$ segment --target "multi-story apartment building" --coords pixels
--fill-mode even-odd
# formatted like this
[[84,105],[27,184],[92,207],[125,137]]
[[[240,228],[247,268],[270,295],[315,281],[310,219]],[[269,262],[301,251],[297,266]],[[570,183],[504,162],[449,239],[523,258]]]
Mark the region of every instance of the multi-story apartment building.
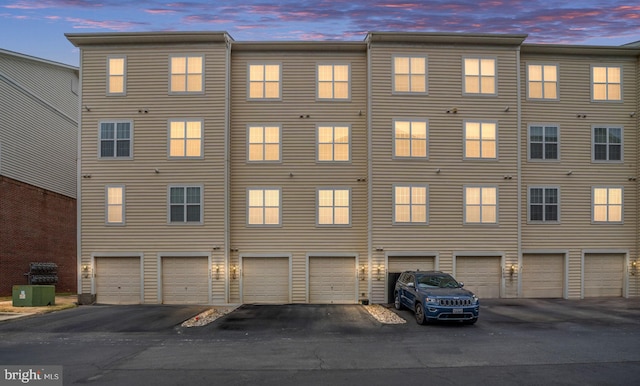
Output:
[[0,49],[0,297],[12,294],[12,286],[28,284],[29,280],[25,274],[30,272],[30,263],[37,262],[55,263],[57,267],[57,292],[76,292],[77,281],[76,238],[76,177],[79,83],[78,68],[6,50]]
[[638,127],[640,46],[603,47],[525,44],[526,35],[407,33],[369,33],[364,42],[237,42],[224,32],[145,33],[67,34],[68,39],[81,49],[80,208],[78,231],[79,296],[82,302],[123,303],[328,303],[387,302],[397,274],[406,269],[437,269],[450,272],[482,297],[545,297],[640,296],[636,267],[638,244]]

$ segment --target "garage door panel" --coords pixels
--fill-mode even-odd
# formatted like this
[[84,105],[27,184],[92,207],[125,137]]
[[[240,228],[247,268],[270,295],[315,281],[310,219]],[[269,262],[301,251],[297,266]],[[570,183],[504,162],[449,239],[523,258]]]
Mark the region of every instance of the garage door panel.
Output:
[[242,284],[242,303],[284,304],[290,302],[289,257],[243,257]]
[[201,257],[162,257],[162,299],[164,304],[205,304],[209,303],[209,281],[208,258],[205,256]]
[[95,257],[95,280],[96,302],[103,304],[141,304],[141,282],[140,257]]
[[315,304],[352,304],[357,302],[357,294],[356,289],[357,279],[355,273],[355,258],[351,257],[310,257],[309,262],[309,302]]
[[584,260],[584,297],[620,297],[623,295],[624,273],[624,255],[590,254],[586,254]]
[[466,257],[458,257],[456,261],[456,279],[464,283],[465,287],[476,294],[480,298],[500,298],[501,274],[501,257]]
[[521,274],[522,278],[522,296],[526,298],[562,298],[564,294],[565,268],[565,262],[564,255],[524,255]]
[[435,269],[435,258],[432,256],[394,256],[388,258],[388,272],[395,272],[397,273],[405,271],[414,271],[418,270],[423,271],[429,271]]

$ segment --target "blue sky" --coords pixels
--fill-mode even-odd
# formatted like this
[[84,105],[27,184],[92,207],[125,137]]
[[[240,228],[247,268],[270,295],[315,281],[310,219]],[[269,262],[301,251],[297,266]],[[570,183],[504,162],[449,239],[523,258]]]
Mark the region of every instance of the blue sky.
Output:
[[0,48],[72,65],[78,65],[78,50],[65,39],[65,33],[159,31],[226,31],[237,41],[290,40],[362,40],[368,31],[404,31],[529,34],[528,43],[547,43],[609,45],[618,45],[640,40],[640,3],[636,0],[582,0],[576,1],[548,0],[284,0],[81,0],[0,0]]

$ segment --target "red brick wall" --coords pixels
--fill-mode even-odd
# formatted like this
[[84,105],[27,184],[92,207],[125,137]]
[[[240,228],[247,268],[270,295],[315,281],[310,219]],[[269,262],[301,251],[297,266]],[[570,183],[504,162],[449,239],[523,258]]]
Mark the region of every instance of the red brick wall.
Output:
[[77,292],[76,237],[76,200],[72,198],[17,181],[0,175],[0,296],[11,295],[13,285],[29,284],[24,273],[29,272],[29,262],[52,262],[58,265],[58,281],[56,292]]

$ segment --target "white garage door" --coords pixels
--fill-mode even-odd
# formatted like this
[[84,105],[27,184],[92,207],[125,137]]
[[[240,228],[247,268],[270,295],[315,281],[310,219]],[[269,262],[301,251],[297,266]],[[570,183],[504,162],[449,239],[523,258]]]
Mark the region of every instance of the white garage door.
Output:
[[412,270],[429,271],[435,269],[435,261],[434,257],[416,256],[394,256],[388,258],[388,272],[400,273],[400,272]]
[[501,274],[501,257],[471,257],[465,256],[456,258],[456,273],[455,278],[464,283],[465,287],[475,293],[480,298],[500,298]]
[[141,304],[141,278],[140,257],[95,257],[95,280],[96,302],[104,304]]
[[521,270],[522,286],[522,297],[529,298],[562,298],[564,295],[565,270],[564,255],[548,254],[550,255],[523,255],[523,262]]
[[290,302],[289,257],[244,257],[242,271],[242,303],[251,303],[284,304]]
[[162,257],[162,302],[165,304],[209,304],[209,282],[208,257]]
[[309,302],[313,304],[352,304],[357,302],[357,286],[355,258],[351,257],[309,257]]
[[584,260],[584,297],[621,297],[623,294],[624,270],[624,255],[592,254],[586,254]]

